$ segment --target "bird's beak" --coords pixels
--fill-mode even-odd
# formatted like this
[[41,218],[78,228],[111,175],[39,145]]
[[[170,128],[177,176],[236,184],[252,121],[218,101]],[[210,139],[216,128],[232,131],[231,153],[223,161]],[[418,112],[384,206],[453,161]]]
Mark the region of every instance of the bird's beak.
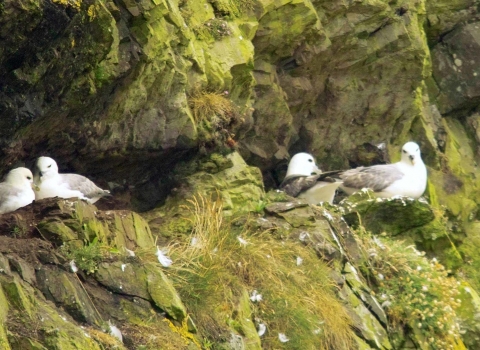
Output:
[[316,165],[311,174],[312,175],[318,175],[322,173],[321,169],[317,168],[319,167],[317,166]]
[[40,190],[39,186],[34,183],[32,183],[31,186],[34,191],[39,191]]
[[410,155],[409,158],[414,166],[415,163],[415,157],[412,155]]

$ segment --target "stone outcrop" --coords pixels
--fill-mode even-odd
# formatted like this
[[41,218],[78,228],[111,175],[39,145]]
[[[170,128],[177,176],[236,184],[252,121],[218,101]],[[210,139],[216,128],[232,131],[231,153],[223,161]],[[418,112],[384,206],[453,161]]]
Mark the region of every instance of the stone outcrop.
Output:
[[[225,274],[245,278],[228,280],[238,287],[212,309],[212,316],[193,311],[190,297],[199,291],[180,288],[181,278],[158,265],[155,246],[184,247],[195,227],[191,208],[220,200],[222,218],[241,218],[232,229],[268,230],[277,241],[261,236],[280,252],[286,246],[332,264],[330,278],[347,310],[356,334],[343,333],[345,342],[335,337],[335,346],[382,349],[427,348],[432,341],[422,323],[394,313],[387,307],[392,300],[375,295],[375,291],[396,287],[381,280],[382,260],[375,260],[387,250],[416,261],[407,250],[425,251],[429,260],[417,260],[420,267],[430,268],[435,276],[444,274],[432,259],[436,259],[459,278],[461,306],[449,305],[460,321],[462,338],[446,339],[437,328],[435,338],[460,349],[478,347],[479,235],[480,178],[477,165],[480,157],[480,97],[477,67],[480,19],[477,0],[324,1],[315,0],[0,0],[0,172],[21,164],[28,166],[41,154],[55,157],[61,170],[85,174],[112,190],[114,197],[94,207],[79,201],[43,201],[0,217],[0,347],[16,349],[70,348],[85,349],[122,347],[106,333],[109,319],[125,332],[124,347],[208,348],[210,341],[229,349],[279,347],[274,334],[261,339],[254,330],[263,320],[263,307],[248,301],[253,273],[247,264]],[[395,161],[400,147],[407,139],[419,142],[430,178],[424,201],[401,199],[378,201],[365,192],[346,199],[338,206],[315,207],[267,190],[280,184],[289,155],[301,150],[313,153],[324,171]],[[295,346],[299,336],[321,329],[304,327],[284,346]],[[391,238],[389,242],[362,240],[362,234]],[[419,277],[404,264],[411,276],[394,274],[394,279]],[[77,262],[79,273],[71,273],[71,260]],[[395,245],[402,240],[412,249]],[[271,319],[274,328],[281,321]],[[142,335],[161,334],[150,339]],[[238,258],[236,249],[228,254]]]
[[[260,167],[269,186],[282,179],[277,174],[288,154],[300,150],[312,151],[326,169],[369,164],[389,157],[373,157],[367,146],[385,143],[393,161],[397,158],[397,149],[407,138],[419,141],[441,203],[464,218],[477,207],[478,181],[475,169],[462,169],[456,158],[473,165],[478,150],[468,142],[475,119],[469,118],[477,103],[475,69],[476,2],[472,0],[452,1],[351,2],[243,0],[191,1],[52,1],[6,2],[1,11],[2,34],[0,102],[2,114],[3,166],[5,170],[20,160],[29,162],[38,155],[47,153],[57,159],[63,169],[94,175],[107,181],[116,189],[133,191],[136,207],[144,210],[165,199],[172,185],[167,181],[175,164],[192,156],[197,148],[208,149],[212,143],[228,149],[235,141],[248,164]],[[236,106],[234,116],[227,125],[196,120],[190,99],[197,91],[222,93]],[[449,119],[453,110],[462,110],[469,123]],[[14,23],[29,23],[19,30]],[[450,199],[464,196],[462,201]]]

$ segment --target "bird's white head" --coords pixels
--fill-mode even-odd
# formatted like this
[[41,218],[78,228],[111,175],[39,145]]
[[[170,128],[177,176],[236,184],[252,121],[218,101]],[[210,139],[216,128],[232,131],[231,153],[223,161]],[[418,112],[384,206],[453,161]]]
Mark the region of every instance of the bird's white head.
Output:
[[5,182],[15,187],[24,189],[27,188],[31,188],[33,183],[33,174],[28,168],[20,167],[11,170],[5,177]]
[[50,178],[58,174],[58,166],[55,160],[49,157],[42,157],[44,156],[37,158],[36,167],[36,176],[37,176],[42,180]]
[[308,176],[322,173],[316,164],[314,157],[310,154],[301,152],[303,153],[298,153],[293,156],[290,161],[288,167],[287,173],[285,178],[301,175],[302,176]]
[[402,148],[402,152],[401,156],[402,162],[406,163],[410,165],[414,165],[418,163],[423,163],[421,156],[420,149],[419,145],[417,143],[413,142],[407,142]]

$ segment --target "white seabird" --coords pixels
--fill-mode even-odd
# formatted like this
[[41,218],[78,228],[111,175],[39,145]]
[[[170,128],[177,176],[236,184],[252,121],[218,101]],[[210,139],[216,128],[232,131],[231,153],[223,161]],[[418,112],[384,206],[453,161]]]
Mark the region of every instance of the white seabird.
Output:
[[52,197],[69,198],[75,197],[86,200],[90,203],[94,203],[104,196],[110,195],[109,191],[100,188],[87,178],[81,175],[75,174],[62,174],[58,173],[58,166],[54,159],[47,157],[38,157],[35,169],[35,183],[37,186],[35,193],[35,200]]
[[20,167],[11,170],[6,176],[5,181],[0,183],[0,214],[2,214],[14,211],[31,203],[36,198],[32,188],[33,184],[33,177],[32,173],[28,168]]
[[402,148],[401,159],[399,162],[391,164],[368,166],[370,167],[360,167],[342,172],[339,176],[343,183],[340,188],[349,195],[364,188],[368,188],[374,191],[376,197],[389,198],[395,196],[405,196],[417,199],[424,193],[427,183],[427,169],[421,157],[419,145],[414,142],[407,142]]
[[321,202],[327,202],[332,203],[337,189],[342,183],[334,180],[326,181],[328,176],[339,173],[340,171],[324,173],[318,168],[312,155],[302,152],[294,155],[289,163],[287,173],[279,188],[290,196],[304,199],[310,204],[317,204]]

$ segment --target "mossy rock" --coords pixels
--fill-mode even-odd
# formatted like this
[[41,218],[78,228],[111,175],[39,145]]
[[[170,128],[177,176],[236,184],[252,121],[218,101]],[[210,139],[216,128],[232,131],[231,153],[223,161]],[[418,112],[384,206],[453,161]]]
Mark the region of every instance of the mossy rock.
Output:
[[159,264],[147,263],[143,264],[135,263],[125,263],[119,261],[111,263],[100,263],[98,270],[95,274],[95,278],[101,283],[116,293],[139,297],[143,299],[151,301],[168,314],[172,318],[181,322],[187,315],[186,309],[168,277],[163,272]]
[[39,284],[39,288],[46,297],[57,305],[61,306],[77,321],[83,323],[94,324],[100,327],[103,322],[91,301],[90,297],[85,290],[78,278],[75,277],[75,274],[66,272],[57,268],[43,268],[37,272]]
[[338,295],[349,304],[350,312],[354,326],[356,327],[364,340],[372,347],[376,349],[393,349],[388,337],[387,331],[385,329],[377,319],[357,296],[347,284],[344,284]]
[[473,349],[477,347],[480,341],[480,297],[477,291],[472,288],[467,282],[462,282],[460,288],[460,294],[459,299],[462,301],[457,313],[461,321],[462,330],[466,332],[462,335],[462,339],[468,349]]
[[163,206],[141,214],[149,223],[154,234],[168,240],[175,236],[190,233],[192,226],[191,214],[192,202],[196,200],[200,203],[204,200],[221,199],[225,216],[232,216],[250,212],[255,212],[259,210],[259,203],[263,203],[264,194],[262,174],[258,168],[248,166],[239,153],[234,152],[224,156],[216,154],[208,159],[207,163],[211,165],[207,171],[199,169],[205,169],[205,162],[194,160],[177,168],[177,177],[181,177],[181,183],[178,189],[172,192]]
[[255,325],[253,321],[253,314],[250,305],[250,300],[247,291],[244,291],[239,300],[236,312],[233,313],[236,315],[235,319],[229,322],[234,332],[242,335],[241,340],[245,349],[258,350],[262,350],[260,338],[258,335]]
[[424,226],[431,222],[435,217],[434,213],[428,202],[422,199],[416,200],[407,197],[395,198],[376,198],[369,189],[368,191],[359,191],[345,199],[340,204],[345,210],[345,220],[351,225],[359,224],[363,225],[366,229],[375,234],[387,233],[389,235],[395,236],[413,229]]

